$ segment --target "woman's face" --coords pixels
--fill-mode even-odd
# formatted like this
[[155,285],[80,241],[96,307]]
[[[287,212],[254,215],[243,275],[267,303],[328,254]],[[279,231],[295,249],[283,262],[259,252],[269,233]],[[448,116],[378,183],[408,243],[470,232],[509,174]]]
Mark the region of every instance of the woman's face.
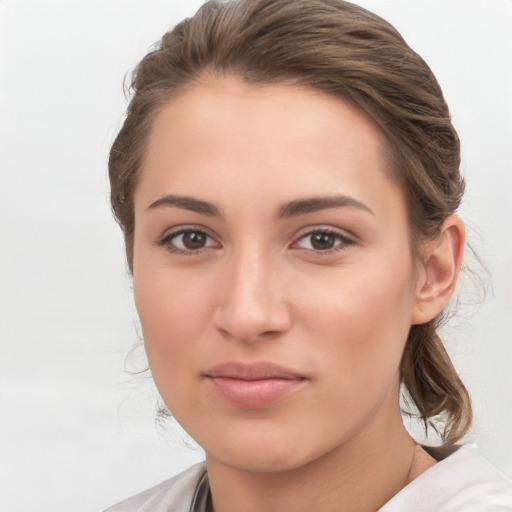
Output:
[[373,123],[348,103],[317,92],[285,85],[249,85],[236,78],[205,79],[162,107],[154,122],[135,198],[134,291],[152,374],[163,399],[174,416],[207,453],[208,460],[248,471],[277,471],[300,466],[343,449],[360,439],[381,434],[400,419],[398,404],[399,362],[416,309],[415,296],[418,270],[411,255],[405,203],[400,188],[384,173],[383,138]]

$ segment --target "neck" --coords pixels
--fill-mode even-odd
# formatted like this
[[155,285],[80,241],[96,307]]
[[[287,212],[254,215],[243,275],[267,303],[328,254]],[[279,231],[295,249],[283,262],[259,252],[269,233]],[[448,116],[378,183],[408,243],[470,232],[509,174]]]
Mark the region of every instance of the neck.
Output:
[[413,479],[435,463],[414,441],[404,428],[398,411],[396,418],[372,425],[329,453],[303,466],[278,473],[254,473],[238,469],[207,458],[214,512],[281,512],[286,509],[301,512],[320,510],[326,512],[344,510],[367,512],[376,511]]

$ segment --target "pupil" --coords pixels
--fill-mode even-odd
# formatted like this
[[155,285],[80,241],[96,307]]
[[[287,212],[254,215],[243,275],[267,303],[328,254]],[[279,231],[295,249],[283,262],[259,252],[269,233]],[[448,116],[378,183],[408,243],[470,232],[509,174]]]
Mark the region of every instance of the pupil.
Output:
[[205,244],[206,240],[206,234],[199,232],[188,232],[183,235],[183,244],[189,249],[198,249],[202,248]]
[[316,249],[331,249],[334,245],[334,236],[328,233],[316,233],[312,235],[312,246]]

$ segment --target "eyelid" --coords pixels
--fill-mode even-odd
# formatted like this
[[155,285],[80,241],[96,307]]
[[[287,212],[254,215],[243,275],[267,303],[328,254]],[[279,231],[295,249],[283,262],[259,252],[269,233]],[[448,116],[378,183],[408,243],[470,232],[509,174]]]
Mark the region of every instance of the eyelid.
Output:
[[[194,255],[199,254],[206,250],[221,248],[222,244],[218,240],[216,236],[211,233],[211,230],[202,225],[193,224],[189,225],[179,225],[168,229],[155,241],[154,245],[165,247],[169,252],[186,255]],[[327,255],[341,251],[356,243],[357,239],[355,236],[346,230],[328,225],[313,225],[302,228],[291,243],[290,248],[302,250],[311,253],[315,253],[321,255]],[[171,241],[174,237],[191,232],[198,232],[204,234],[215,243],[196,249],[183,249],[172,245]],[[299,242],[308,236],[314,235],[316,233],[327,233],[339,238],[340,242],[331,248],[325,249],[304,248],[296,247]]]
[[221,244],[209,229],[203,226],[194,224],[192,225],[179,225],[168,229],[155,241],[155,245],[164,247],[167,250],[172,253],[186,255],[193,255],[202,253],[205,250],[207,250],[218,247],[205,246],[196,250],[182,249],[172,245],[171,240],[175,237],[182,234],[193,232],[203,233],[210,239],[214,241],[220,248]]
[[297,235],[291,245],[292,248],[301,240],[308,236],[314,235],[316,233],[324,233],[333,235],[339,238],[342,242],[329,249],[322,250],[316,249],[308,249],[297,247],[298,249],[322,255],[326,255],[338,252],[346,249],[350,246],[356,243],[357,239],[354,235],[342,229],[324,225],[317,225],[313,226],[309,226],[302,229]]

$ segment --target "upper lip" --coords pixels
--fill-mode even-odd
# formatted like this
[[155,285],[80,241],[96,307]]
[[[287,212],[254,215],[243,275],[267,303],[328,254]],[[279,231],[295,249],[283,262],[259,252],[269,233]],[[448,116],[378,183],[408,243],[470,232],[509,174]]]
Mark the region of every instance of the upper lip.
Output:
[[207,377],[220,378],[227,378],[251,381],[254,380],[277,379],[292,379],[296,380],[306,378],[294,371],[270,362],[266,362],[246,363],[233,361],[218,365],[206,371],[205,374]]

